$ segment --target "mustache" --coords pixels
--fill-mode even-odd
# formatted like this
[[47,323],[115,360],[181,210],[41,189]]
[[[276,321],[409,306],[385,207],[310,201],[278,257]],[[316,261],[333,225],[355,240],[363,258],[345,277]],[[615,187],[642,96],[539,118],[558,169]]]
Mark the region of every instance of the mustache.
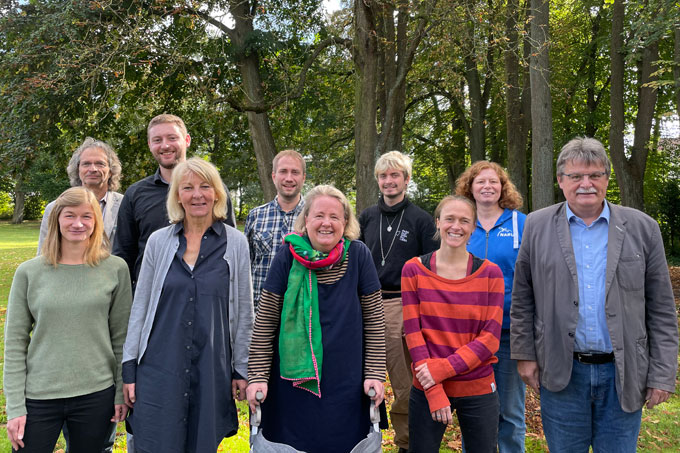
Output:
[[578,194],[596,194],[597,192],[598,191],[594,188],[585,189],[581,188],[580,188],[576,190],[577,195]]

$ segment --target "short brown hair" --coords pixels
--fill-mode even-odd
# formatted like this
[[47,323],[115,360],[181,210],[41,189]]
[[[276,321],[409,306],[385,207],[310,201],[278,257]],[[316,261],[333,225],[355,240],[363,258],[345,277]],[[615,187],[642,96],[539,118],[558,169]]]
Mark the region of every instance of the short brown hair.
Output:
[[513,209],[517,209],[521,208],[523,204],[523,198],[510,179],[506,171],[497,163],[483,160],[476,162],[463,172],[457,180],[455,194],[466,197],[474,203],[476,202],[472,193],[472,184],[475,177],[479,175],[483,170],[490,169],[496,172],[501,182],[501,195],[498,203],[501,208]]
[[160,114],[151,119],[148,125],[147,130],[147,136],[148,136],[152,127],[159,124],[172,123],[178,126],[183,136],[186,136],[188,133],[185,124],[181,118],[175,115],[169,114]]
[[90,266],[97,266],[102,259],[107,258],[110,254],[110,246],[109,241],[104,232],[102,215],[99,202],[90,190],[81,186],[70,188],[63,192],[55,201],[54,207],[48,216],[48,231],[44,244],[41,248],[41,255],[52,265],[56,268],[61,257],[61,234],[59,222],[59,217],[64,208],[89,204],[94,214],[94,228],[89,240],[85,253],[85,263]]
[[283,150],[278,153],[273,160],[272,171],[275,173],[277,170],[278,163],[282,157],[290,157],[296,159],[301,163],[302,173],[306,175],[306,163],[302,155],[298,151],[291,149],[286,149],[288,150]]

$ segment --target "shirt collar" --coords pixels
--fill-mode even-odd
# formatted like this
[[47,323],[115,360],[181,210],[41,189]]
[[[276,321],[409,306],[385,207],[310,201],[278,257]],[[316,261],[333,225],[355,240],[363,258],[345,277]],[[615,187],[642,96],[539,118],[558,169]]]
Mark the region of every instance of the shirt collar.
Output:
[[276,195],[272,202],[273,202],[274,207],[280,211],[285,213],[292,212],[297,212],[303,205],[304,198],[301,195],[298,204],[290,211],[284,211],[282,207],[280,205],[278,201],[278,195]]
[[[605,199],[603,209],[597,219],[593,223],[593,224],[597,222],[601,219],[604,219],[608,225],[610,218],[610,209],[606,200]],[[577,219],[583,221],[580,217],[573,213],[568,204],[568,202],[565,202],[566,210],[566,215],[569,222],[571,222],[573,219]]]
[[169,183],[162,178],[160,171],[160,167],[159,167],[154,174],[154,176],[153,180],[155,184],[161,184],[167,186],[169,186]]
[[[207,232],[211,231],[218,236],[222,235],[225,229],[222,225],[222,220],[216,220],[206,231]],[[176,236],[182,233],[184,229],[183,222],[179,222],[174,225],[173,232]]]

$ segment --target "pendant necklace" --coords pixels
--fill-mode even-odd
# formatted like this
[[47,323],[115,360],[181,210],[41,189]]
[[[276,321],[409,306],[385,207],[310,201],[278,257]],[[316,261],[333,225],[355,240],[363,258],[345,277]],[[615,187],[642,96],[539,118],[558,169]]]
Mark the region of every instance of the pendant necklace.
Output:
[[[396,215],[392,220],[393,221],[389,221],[385,215],[385,217],[388,223],[388,225],[386,229],[388,233],[392,231],[392,225],[396,219]],[[382,221],[382,216],[381,219]]]
[[[381,266],[385,266],[385,261],[391,250],[394,244],[395,238],[396,240],[396,235],[399,230],[400,225],[404,214],[404,209],[402,209],[397,228],[393,237],[389,248],[386,255],[383,250],[382,227],[382,218],[383,216],[381,212],[380,221],[379,235],[380,243],[380,248],[382,260],[381,262]],[[386,230],[390,232],[392,228],[391,229],[391,222]]]

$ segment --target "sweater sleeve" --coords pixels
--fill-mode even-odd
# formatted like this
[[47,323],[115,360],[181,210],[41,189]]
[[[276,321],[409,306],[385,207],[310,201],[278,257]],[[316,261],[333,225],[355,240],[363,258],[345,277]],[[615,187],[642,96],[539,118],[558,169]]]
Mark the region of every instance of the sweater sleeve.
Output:
[[121,265],[118,269],[118,284],[112,296],[111,306],[109,312],[109,327],[111,343],[116,360],[116,368],[114,378],[116,391],[115,404],[124,404],[123,395],[122,367],[123,345],[125,341],[132,300],[132,295],[129,271],[122,261]]
[[386,373],[385,329],[385,325],[383,303],[380,290],[377,290],[372,293],[360,296],[361,302],[364,331],[364,348],[365,352],[364,363],[364,379],[376,379],[384,382]]
[[234,371],[241,376],[246,376],[249,352],[249,347],[252,335],[253,321],[253,298],[251,272],[251,268],[247,243],[245,238],[240,232],[237,235],[240,246],[234,257],[238,268],[234,271],[238,273],[238,285],[235,304],[238,311],[238,323],[234,336],[234,343],[232,346]]
[[27,352],[31,337],[33,318],[28,306],[27,294],[29,277],[24,266],[19,266],[15,274],[10,291],[5,329],[5,338],[4,389],[6,400],[7,420],[26,415],[25,395],[27,370]]
[[270,375],[274,346],[275,334],[280,324],[281,313],[283,302],[283,296],[271,292],[265,289],[263,289],[261,294],[252,334],[248,364],[248,383],[261,382],[267,383]]

